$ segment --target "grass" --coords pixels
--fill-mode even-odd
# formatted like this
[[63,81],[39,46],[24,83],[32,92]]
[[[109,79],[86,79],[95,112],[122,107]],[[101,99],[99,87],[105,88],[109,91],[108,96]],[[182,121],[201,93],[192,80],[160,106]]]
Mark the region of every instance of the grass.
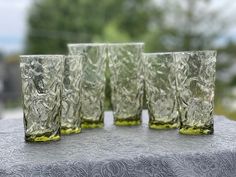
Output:
[[220,103],[216,103],[215,106],[215,107],[214,111],[215,115],[223,115],[228,118],[232,120],[235,120],[236,122],[236,110],[233,112],[227,110],[227,108],[226,108],[222,105]]

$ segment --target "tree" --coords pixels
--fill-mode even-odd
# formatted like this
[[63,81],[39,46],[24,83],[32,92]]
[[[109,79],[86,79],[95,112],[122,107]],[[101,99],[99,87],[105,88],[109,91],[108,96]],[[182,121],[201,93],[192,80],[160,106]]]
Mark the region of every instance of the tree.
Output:
[[149,21],[150,11],[149,0],[128,0],[130,1],[122,0],[117,1],[111,0],[101,0],[98,2],[91,0],[75,0],[71,1],[65,0],[43,0],[39,1],[36,1],[31,10],[28,21],[29,27],[26,44],[26,53],[66,53],[67,49],[65,44],[70,43],[103,41],[121,41],[137,40],[141,39],[141,36],[147,32],[147,28]]
[[156,6],[160,8],[161,13],[160,20],[153,20],[152,25],[147,34],[145,40],[147,44],[147,48],[152,51],[157,51],[161,50],[165,51],[188,50],[193,50],[208,49],[215,48],[215,44],[217,39],[221,38],[223,33],[228,29],[229,25],[229,21],[226,21],[221,12],[219,8],[209,8],[213,0],[183,0],[179,1],[171,0],[160,1],[156,0]]
[[0,61],[3,60],[4,56],[2,52],[0,50]]
[[218,39],[227,27],[218,9],[209,10],[210,0],[183,0],[179,1],[169,0],[162,1],[154,0],[100,0],[98,4],[91,0],[76,0],[72,1],[62,0],[42,0],[36,1],[30,12],[29,22],[29,26],[26,49],[27,53],[66,53],[66,44],[74,42],[105,42],[145,41],[146,45],[146,51],[166,51],[204,49],[208,49],[214,46],[215,40]]

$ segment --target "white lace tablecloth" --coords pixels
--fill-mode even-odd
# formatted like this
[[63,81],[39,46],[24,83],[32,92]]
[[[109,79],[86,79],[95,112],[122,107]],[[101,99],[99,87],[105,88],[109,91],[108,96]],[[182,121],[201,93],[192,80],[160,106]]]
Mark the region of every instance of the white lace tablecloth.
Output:
[[92,176],[99,177],[163,177],[236,177],[236,122],[227,119],[219,116],[215,116],[215,131],[214,135],[202,136],[186,136],[178,134],[177,130],[160,131],[147,129],[147,112],[145,111],[143,115],[143,122],[142,126],[132,127],[116,127],[112,125],[113,119],[111,112],[106,112],[105,117],[106,126],[102,129],[83,130],[81,134],[62,137],[61,141],[48,143],[25,143],[23,129],[23,121],[19,119],[0,120],[0,177],[6,177],[10,176],[19,177],[47,177],[75,177],[79,176],[86,177]]

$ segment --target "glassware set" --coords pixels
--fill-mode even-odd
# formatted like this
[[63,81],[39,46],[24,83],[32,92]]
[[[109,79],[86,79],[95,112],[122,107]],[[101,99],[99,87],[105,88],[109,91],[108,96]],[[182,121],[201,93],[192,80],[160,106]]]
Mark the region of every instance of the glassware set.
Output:
[[101,43],[85,43],[81,44],[68,44],[69,52],[70,55],[74,55],[79,56],[79,59],[82,60],[83,73],[82,80],[81,89],[80,100],[82,104],[81,106],[80,115],[82,123],[82,128],[92,128],[103,127],[104,123],[104,110],[105,90],[105,86],[106,78],[105,80],[106,58],[106,45]]
[[111,99],[114,118],[114,124],[118,126],[125,126],[140,125],[142,121],[141,116],[143,105],[144,90],[146,94],[147,107],[149,115],[149,128],[156,129],[160,129],[179,128],[179,133],[184,134],[213,134],[213,112],[215,73],[216,51],[197,51],[154,53],[143,53],[144,43],[82,43],[80,44],[68,44],[69,56],[57,55],[22,55],[20,64],[22,81],[23,103],[25,135],[25,140],[31,142],[55,140],[59,140],[61,134],[81,133],[81,128],[100,128],[104,126],[104,113],[105,85],[106,81],[105,74],[106,69],[109,69],[110,73]]
[[56,140],[60,139],[61,102],[62,100],[61,94],[62,92],[62,85],[64,62],[64,56],[60,55],[30,55],[26,56],[21,56],[20,68],[21,68],[22,87],[23,97],[24,124],[25,130],[25,141],[43,141]]
[[141,124],[141,116],[143,104],[143,68],[142,70],[143,64],[142,55],[144,44],[142,43],[125,43],[121,44],[107,44],[108,53],[109,69],[111,74],[110,78],[111,92],[111,100],[113,109],[114,119],[114,125],[137,125]]
[[147,105],[149,113],[149,127],[154,129],[173,128],[177,128],[179,123],[178,118],[179,118],[176,94],[176,81],[175,77],[176,69],[176,65],[174,61],[173,53],[144,53],[143,55],[145,66],[145,73],[144,71],[145,79],[145,86]]
[[81,130],[81,119],[79,118],[81,113],[80,111],[81,109],[81,105],[80,92],[81,88],[82,72],[82,59],[77,55],[68,55],[70,56],[65,56],[64,61],[64,76],[63,81],[62,100],[61,121],[61,133],[64,134],[79,133]]

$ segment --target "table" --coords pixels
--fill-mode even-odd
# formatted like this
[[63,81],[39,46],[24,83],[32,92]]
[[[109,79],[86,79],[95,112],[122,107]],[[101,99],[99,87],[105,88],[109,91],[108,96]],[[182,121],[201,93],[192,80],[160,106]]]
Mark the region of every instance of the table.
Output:
[[81,134],[65,136],[62,137],[61,141],[46,143],[24,143],[23,123],[21,119],[0,120],[0,177],[17,176],[18,177],[39,176],[50,176],[71,177],[80,176],[87,177],[91,176],[102,177],[102,176],[109,177],[151,177],[155,176],[159,177],[215,177],[236,177],[236,122],[227,119],[222,116],[215,116],[215,131],[214,135],[200,136],[192,136],[180,135],[177,130],[160,131],[148,129],[147,124],[148,120],[147,111],[143,112],[143,122],[142,126],[132,127],[115,127],[113,124],[112,112],[105,112],[105,127],[102,129],[83,130]]

